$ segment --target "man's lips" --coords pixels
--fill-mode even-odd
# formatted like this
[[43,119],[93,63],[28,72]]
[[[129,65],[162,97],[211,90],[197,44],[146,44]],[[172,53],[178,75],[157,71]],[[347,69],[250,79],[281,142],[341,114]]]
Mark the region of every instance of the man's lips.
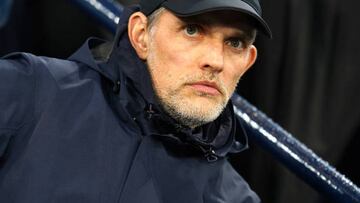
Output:
[[211,95],[217,95],[221,94],[221,92],[217,84],[213,82],[205,81],[200,81],[198,82],[190,83],[189,85],[196,90],[200,92],[202,92]]

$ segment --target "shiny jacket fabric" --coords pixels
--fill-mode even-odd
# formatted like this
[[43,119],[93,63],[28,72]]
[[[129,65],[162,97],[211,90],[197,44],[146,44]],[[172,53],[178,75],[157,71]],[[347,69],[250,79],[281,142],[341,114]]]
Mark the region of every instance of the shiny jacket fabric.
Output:
[[95,60],[90,49],[103,42],[96,39],[90,39],[73,55],[67,60],[39,57],[24,53],[12,54],[0,59],[0,202],[13,203],[51,203],[55,202],[88,203],[110,203],[114,202],[135,203],[196,203],[200,202],[213,203],[250,203],[259,202],[259,198],[229,163],[226,157],[228,153],[239,152],[247,147],[246,137],[233,113],[232,104],[228,105],[226,109],[216,121],[193,130],[177,124],[173,119],[162,112],[155,99],[150,78],[145,65],[136,55],[129,42],[126,31],[128,17],[134,10],[124,10],[115,40],[115,44],[109,59],[105,62]]

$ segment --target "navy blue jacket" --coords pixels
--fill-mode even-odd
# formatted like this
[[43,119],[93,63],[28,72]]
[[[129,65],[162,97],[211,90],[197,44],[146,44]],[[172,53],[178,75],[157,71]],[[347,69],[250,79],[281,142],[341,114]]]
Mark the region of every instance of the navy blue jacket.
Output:
[[150,78],[145,63],[138,58],[127,37],[127,20],[132,11],[126,10],[121,20],[109,60],[104,62],[95,60],[90,49],[103,41],[90,39],[73,55],[67,60],[39,57],[24,53],[11,54],[0,60],[0,203],[53,203],[58,202],[81,203],[111,203],[115,202],[134,203],[201,203],[250,203],[259,202],[258,197],[229,163],[226,157],[228,153],[240,151],[247,147],[247,142],[240,125],[234,116],[231,102],[216,121],[192,130],[178,124],[170,117],[163,113],[154,96]]

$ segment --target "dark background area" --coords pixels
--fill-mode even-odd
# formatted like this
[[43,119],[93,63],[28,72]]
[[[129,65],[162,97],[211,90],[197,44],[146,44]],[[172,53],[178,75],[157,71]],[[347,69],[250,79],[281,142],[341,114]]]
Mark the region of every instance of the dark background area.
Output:
[[[259,50],[259,57],[256,64],[241,80],[238,91],[243,96],[290,132],[297,138],[351,179],[355,184],[360,185],[359,149],[360,143],[360,90],[360,14],[360,2],[355,0],[270,0],[262,2],[265,17],[274,34],[272,41],[260,35],[255,43]],[[35,54],[63,58],[69,57],[89,36],[95,36],[111,40],[112,35],[94,20],[72,4],[71,0],[14,0],[9,20],[5,26],[0,29],[0,55],[18,51],[30,52]],[[264,203],[320,203],[331,202],[295,176],[266,152],[250,140],[250,149],[232,158],[233,165],[245,178],[262,199]],[[135,1],[121,1],[127,4]]]

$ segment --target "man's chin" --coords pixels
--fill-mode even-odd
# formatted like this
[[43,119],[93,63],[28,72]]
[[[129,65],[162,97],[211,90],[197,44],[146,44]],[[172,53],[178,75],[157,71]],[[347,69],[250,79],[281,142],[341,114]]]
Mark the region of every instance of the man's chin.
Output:
[[[224,105],[222,105],[218,103],[208,102],[209,101],[205,102],[194,101],[184,105],[179,105],[175,107],[178,115],[181,115],[182,119],[186,119],[193,122],[194,126],[196,122],[196,126],[202,125],[213,121],[220,115],[224,108]],[[178,116],[179,120],[180,116]]]
[[214,96],[190,94],[184,95],[178,95],[175,97],[171,96],[165,97],[161,101],[163,107],[166,112],[172,117],[180,123],[186,126],[191,127],[196,127],[213,121],[220,115],[224,108],[226,104],[223,97],[219,96],[215,97]]

